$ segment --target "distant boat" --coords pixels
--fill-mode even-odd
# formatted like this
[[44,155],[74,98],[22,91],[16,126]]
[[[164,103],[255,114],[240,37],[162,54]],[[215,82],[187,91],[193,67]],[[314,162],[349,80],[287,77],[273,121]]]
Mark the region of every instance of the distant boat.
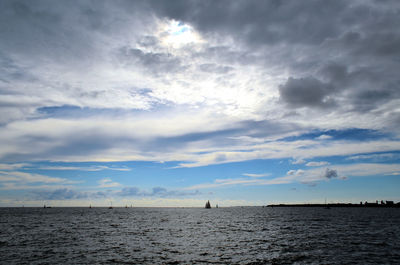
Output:
[[90,208],[92,208],[91,203],[89,207]]
[[216,204],[216,208],[218,208],[218,204]]
[[330,209],[330,206],[327,204],[326,199],[325,197],[325,207],[323,208],[327,209]]
[[209,201],[207,201],[206,205],[205,203],[205,208],[208,209],[212,208],[211,207],[211,205]]
[[110,202],[111,204],[108,209],[113,209],[112,202]]

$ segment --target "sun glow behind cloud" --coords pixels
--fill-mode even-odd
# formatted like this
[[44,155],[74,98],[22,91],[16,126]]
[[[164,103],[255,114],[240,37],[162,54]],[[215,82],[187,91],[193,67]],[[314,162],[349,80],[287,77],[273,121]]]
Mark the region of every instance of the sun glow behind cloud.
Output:
[[192,26],[189,25],[182,22],[173,20],[171,20],[161,23],[160,29],[161,42],[166,46],[170,48],[177,49],[189,44],[197,44],[202,42],[200,34],[195,31]]

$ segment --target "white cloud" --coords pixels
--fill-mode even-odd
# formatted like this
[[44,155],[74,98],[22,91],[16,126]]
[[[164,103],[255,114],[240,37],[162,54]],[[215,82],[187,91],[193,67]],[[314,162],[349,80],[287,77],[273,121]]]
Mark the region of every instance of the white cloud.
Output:
[[382,154],[367,154],[351,156],[345,159],[350,160],[386,160],[395,158],[400,156],[398,154],[390,153],[386,153]]
[[260,178],[268,176],[272,175],[269,173],[256,174],[252,173],[243,173],[242,175],[254,178]]
[[302,158],[296,158],[296,159],[291,161],[291,164],[302,164],[307,163],[305,162],[307,161]]
[[106,178],[102,179],[98,181],[99,185],[98,187],[101,188],[109,188],[121,186],[121,184],[116,182],[114,182],[109,178]]
[[28,183],[69,183],[70,181],[66,179],[63,178],[51,177],[39,174],[22,172],[16,171],[0,171],[0,181],[3,182],[8,181]]
[[[58,184],[48,185],[43,184],[39,185],[33,185],[17,183],[9,182],[5,182],[1,184],[0,189],[1,190],[14,190],[12,191],[19,190],[51,190],[58,189],[73,188],[76,186],[67,184],[62,185]],[[75,185],[79,182],[74,182]]]
[[311,167],[317,167],[322,166],[329,165],[329,162],[323,161],[311,161],[313,162],[308,162],[306,165],[306,166]]
[[323,134],[315,138],[318,140],[327,140],[332,138],[332,136]]
[[14,163],[12,164],[0,164],[0,170],[14,170],[26,167],[30,167],[31,165],[32,164],[22,163]]
[[131,169],[126,167],[118,167],[98,166],[90,166],[86,167],[66,166],[40,166],[39,169],[44,170],[58,170],[62,171],[67,170],[88,171],[100,171],[104,170],[123,171],[131,171]]

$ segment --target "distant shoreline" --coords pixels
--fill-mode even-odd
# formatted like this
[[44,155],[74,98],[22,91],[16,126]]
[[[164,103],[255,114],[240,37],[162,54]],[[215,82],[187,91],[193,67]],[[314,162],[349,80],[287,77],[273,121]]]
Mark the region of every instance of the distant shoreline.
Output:
[[400,203],[394,204],[382,204],[372,203],[362,204],[342,203],[330,203],[328,204],[275,204],[267,205],[267,207],[330,207],[328,208],[337,207],[347,207],[368,208],[372,208],[370,207],[377,208],[400,208]]

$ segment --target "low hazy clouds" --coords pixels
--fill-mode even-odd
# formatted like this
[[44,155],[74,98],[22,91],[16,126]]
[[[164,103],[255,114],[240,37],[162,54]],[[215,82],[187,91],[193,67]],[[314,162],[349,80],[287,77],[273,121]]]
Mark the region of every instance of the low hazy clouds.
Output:
[[136,187],[125,187],[119,190],[91,191],[80,191],[75,189],[67,188],[41,190],[31,191],[32,199],[39,200],[59,200],[92,199],[97,199],[119,197],[133,197],[137,198],[146,197],[164,198],[175,197],[187,197],[202,194],[196,190],[195,191],[171,190],[161,187],[155,187],[150,191],[142,190]]

